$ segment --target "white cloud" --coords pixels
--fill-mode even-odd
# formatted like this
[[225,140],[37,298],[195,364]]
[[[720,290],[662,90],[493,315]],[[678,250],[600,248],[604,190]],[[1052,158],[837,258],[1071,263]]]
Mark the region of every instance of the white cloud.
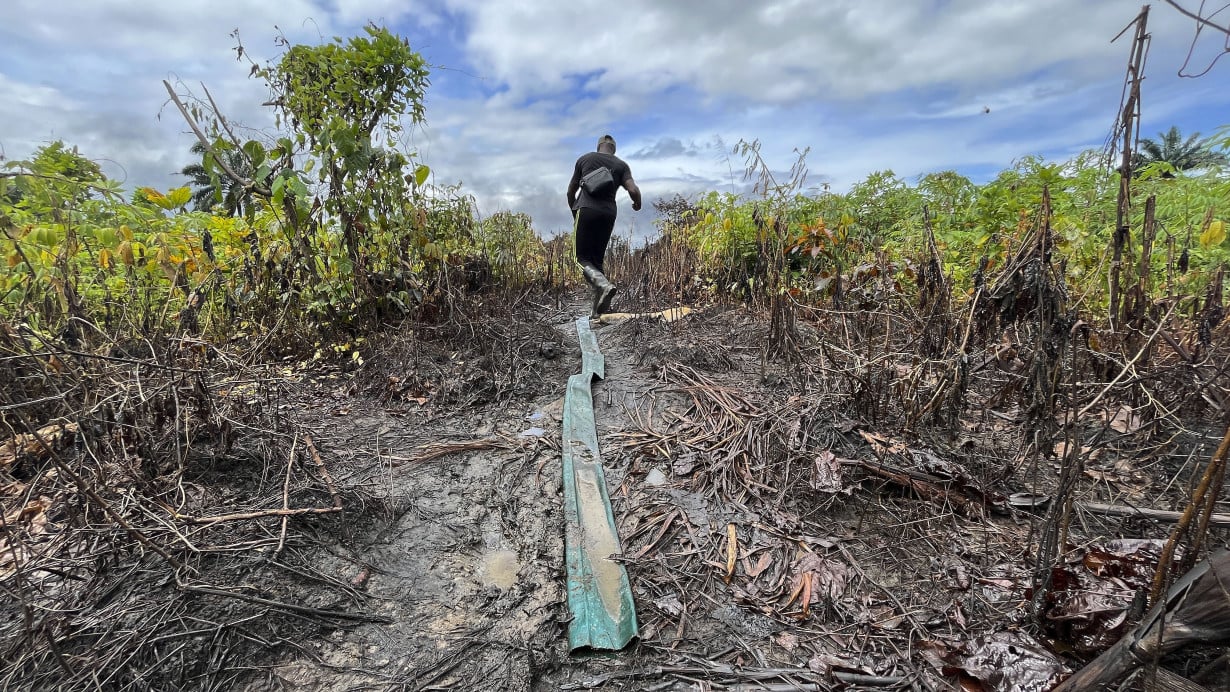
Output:
[[[467,45],[478,65],[519,93],[555,92],[569,88],[568,76],[600,72],[599,87],[626,92],[651,92],[671,84],[687,84],[710,96],[733,96],[783,103],[834,96],[845,99],[946,84],[962,89],[985,88],[1053,65],[1069,63],[1069,76],[1078,80],[1124,60],[1126,49],[1107,40],[1134,16],[1132,5],[1113,1],[1073,3],[1063,0],[955,0],[951,2],[904,3],[893,0],[849,0],[841,2],[710,0],[663,3],[652,0],[629,0],[615,9],[600,0],[577,0],[560,6],[553,3],[491,3],[478,0],[452,0],[452,5],[469,13],[474,26]],[[1176,24],[1165,15],[1154,23]]]
[[[762,138],[765,157],[776,169],[790,166],[793,147],[810,147],[811,181],[828,180],[839,190],[876,169],[892,168],[903,177],[941,168],[1002,167],[1027,152],[1063,155],[1101,142],[1113,121],[1130,37],[1110,42],[1140,7],[1126,0],[935,0],[902,4],[896,0],[628,1],[617,7],[591,0],[561,3],[472,0],[185,0],[181,1],[7,0],[0,12],[0,144],[9,158],[22,158],[42,142],[61,137],[132,185],[176,186],[192,139],[160,86],[165,77],[197,92],[204,81],[231,120],[258,129],[272,126],[262,87],[236,59],[231,31],[239,28],[246,50],[259,62],[280,54],[274,36],[310,43],[357,34],[369,19],[403,30],[449,69],[435,71],[427,102],[427,125],[406,135],[443,183],[462,181],[485,213],[506,209],[529,212],[544,232],[569,226],[564,193],[573,162],[603,132],[613,133],[648,199],[742,187],[740,162],[728,150],[739,139]],[[1197,81],[1175,79],[1193,24],[1169,8],[1158,5],[1151,14],[1152,47],[1145,99],[1145,134],[1179,123],[1184,130],[1207,129],[1214,108],[1226,109],[1230,98],[1215,86],[1225,69]],[[619,226],[648,232],[650,213],[631,214],[624,201]]]

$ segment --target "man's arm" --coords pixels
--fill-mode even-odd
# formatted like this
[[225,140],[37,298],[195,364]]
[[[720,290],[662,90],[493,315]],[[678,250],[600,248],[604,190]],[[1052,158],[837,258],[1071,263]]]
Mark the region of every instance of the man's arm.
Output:
[[623,184],[624,189],[627,191],[633,203],[631,208],[635,211],[640,211],[642,204],[642,197],[639,188],[632,177],[630,175],[625,177]]
[[580,162],[579,159],[575,167],[567,189],[567,199],[570,210],[575,208],[576,199],[580,188],[579,183],[581,172]]
[[569,209],[573,209],[575,206],[577,196],[579,189],[579,184],[575,177],[570,182],[567,191],[567,197]]

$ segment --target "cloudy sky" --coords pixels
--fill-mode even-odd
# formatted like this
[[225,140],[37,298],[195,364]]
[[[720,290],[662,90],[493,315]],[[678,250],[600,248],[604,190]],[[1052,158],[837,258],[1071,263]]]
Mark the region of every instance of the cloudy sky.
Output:
[[[573,161],[604,133],[612,133],[648,199],[741,187],[742,162],[729,154],[734,142],[759,138],[771,166],[789,168],[794,148],[808,148],[809,185],[844,189],[874,170],[891,169],[910,180],[925,172],[953,169],[982,180],[1028,153],[1059,159],[1104,142],[1114,121],[1132,34],[1110,41],[1139,12],[1141,0],[741,0],[509,1],[459,0],[3,0],[0,4],[0,155],[21,160],[43,143],[62,138],[130,186],[184,184],[175,172],[188,162],[192,137],[167,99],[160,80],[167,79],[198,91],[203,82],[231,118],[254,128],[272,127],[264,90],[234,53],[236,29],[250,55],[264,61],[280,54],[276,36],[307,44],[358,33],[367,21],[391,27],[434,65],[425,126],[411,133],[407,142],[433,170],[437,184],[460,183],[478,199],[483,215],[504,209],[528,212],[543,235],[563,230],[568,222],[564,192]],[[1152,40],[1144,92],[1144,135],[1153,135],[1171,125],[1208,134],[1230,121],[1230,57],[1199,79],[1180,78],[1196,25],[1163,2],[1154,4],[1149,23]],[[1225,38],[1205,31],[1187,70],[1202,71],[1225,46]],[[624,201],[617,231],[639,237],[652,232],[652,211],[633,214]],[[1230,24],[1230,8],[1217,19]]]

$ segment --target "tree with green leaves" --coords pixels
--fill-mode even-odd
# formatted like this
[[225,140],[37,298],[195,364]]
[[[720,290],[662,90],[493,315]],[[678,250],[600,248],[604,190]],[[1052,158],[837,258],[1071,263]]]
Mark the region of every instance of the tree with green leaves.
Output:
[[[1184,139],[1177,126],[1172,126],[1167,132],[1158,134],[1158,140],[1146,138],[1140,142],[1140,151],[1135,154],[1133,169],[1138,172],[1146,166],[1161,163],[1170,165],[1177,171],[1182,171],[1226,165],[1229,161],[1224,153],[1216,151],[1211,147],[1209,141],[1200,139],[1200,133],[1194,133]],[[1174,177],[1168,171],[1163,173],[1163,177]]]
[[[293,45],[276,65],[256,72],[269,83],[282,121],[292,124],[295,148],[306,149],[309,161],[326,190],[323,202],[324,210],[340,220],[343,242],[357,279],[362,282],[368,267],[365,248],[372,226],[387,228],[405,221],[404,203],[429,174],[422,165],[411,174],[403,173],[411,160],[398,150],[403,118],[416,125],[424,120],[424,98],[430,75],[425,61],[405,40],[381,27],[367,26],[364,35],[317,45]],[[275,177],[272,187],[275,197],[290,181]]]
[[[206,90],[205,99],[183,98],[164,80],[168,94],[194,133],[203,152],[201,169],[189,168],[185,174],[215,186],[214,197],[233,191],[237,200],[250,195],[263,201],[256,213],[256,225],[277,232],[271,240],[284,286],[294,300],[302,300],[311,313],[341,320],[357,314],[357,306],[381,304],[394,290],[406,293],[426,264],[441,259],[457,229],[441,234],[432,225],[432,212],[440,196],[422,194],[431,172],[403,147],[403,124],[422,123],[428,75],[427,63],[406,41],[386,29],[369,24],[362,35],[349,38],[336,37],[320,45],[288,45],[283,56],[267,64],[253,64],[250,74],[267,84],[278,130],[262,140],[242,141]],[[264,226],[263,215],[274,222]]]
[[[195,162],[182,168],[180,173],[190,178],[193,190],[192,199],[195,211],[210,211],[219,203],[227,216],[246,216],[254,210],[254,199],[252,190],[233,178],[221,175],[215,170],[207,169],[203,162]],[[241,150],[229,149],[222,153],[231,169],[244,178],[251,178],[253,173],[249,159]],[[208,153],[205,145],[198,141],[191,146],[191,153],[202,158]]]

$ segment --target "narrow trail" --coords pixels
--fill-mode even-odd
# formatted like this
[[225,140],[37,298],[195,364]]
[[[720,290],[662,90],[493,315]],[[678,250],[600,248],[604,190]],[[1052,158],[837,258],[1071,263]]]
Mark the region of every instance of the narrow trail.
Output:
[[[344,546],[322,547],[317,568],[363,593],[368,611],[394,622],[338,631],[285,657],[267,678],[248,689],[555,689],[568,674],[560,440],[566,373],[576,371],[581,360],[573,318],[567,311],[555,324],[564,350],[552,365],[558,377],[549,396],[477,412],[466,412],[437,420],[424,419],[339,390],[326,397],[315,391],[305,395],[301,416],[306,426],[319,430],[317,443],[343,458],[352,475],[364,474],[374,494],[387,496],[392,510],[355,518],[354,539]],[[606,337],[620,326],[596,326],[608,367],[608,380],[594,383],[595,416],[600,439],[624,427],[625,407],[633,407],[646,382],[636,382],[633,354]],[[494,440],[497,447],[414,461],[426,445],[478,439]],[[607,483],[612,493],[623,483],[625,469],[607,464]]]
[[[428,411],[382,404],[345,388],[306,390],[297,408],[301,423],[356,481],[385,503],[346,512],[351,534],[339,545],[317,545],[315,570],[353,589],[356,608],[390,619],[392,624],[362,624],[292,648],[250,689],[343,690],[695,690],[698,683],[808,685],[798,689],[835,689],[854,681],[903,690],[915,679],[909,645],[921,637],[972,637],[965,621],[993,633],[1015,613],[1020,568],[991,556],[1021,544],[1027,526],[937,513],[930,502],[894,494],[872,502],[837,477],[838,490],[818,491],[825,449],[849,458],[869,453],[859,434],[837,430],[847,414],[823,398],[828,383],[800,384],[782,364],[766,370],[760,354],[764,327],[739,309],[711,309],[668,324],[643,318],[593,327],[605,359],[606,378],[592,384],[595,423],[607,487],[637,610],[641,639],[622,652],[573,657],[568,650],[561,441],[566,380],[582,367],[574,319],[585,306],[578,301],[550,319],[560,352],[533,365],[541,384],[533,395],[431,418]],[[979,549],[946,556],[938,546],[959,544],[974,532],[983,537]],[[478,440],[487,447],[422,459],[426,451]],[[973,573],[1010,589],[960,586]],[[1051,676],[1052,658],[1030,663]]]

